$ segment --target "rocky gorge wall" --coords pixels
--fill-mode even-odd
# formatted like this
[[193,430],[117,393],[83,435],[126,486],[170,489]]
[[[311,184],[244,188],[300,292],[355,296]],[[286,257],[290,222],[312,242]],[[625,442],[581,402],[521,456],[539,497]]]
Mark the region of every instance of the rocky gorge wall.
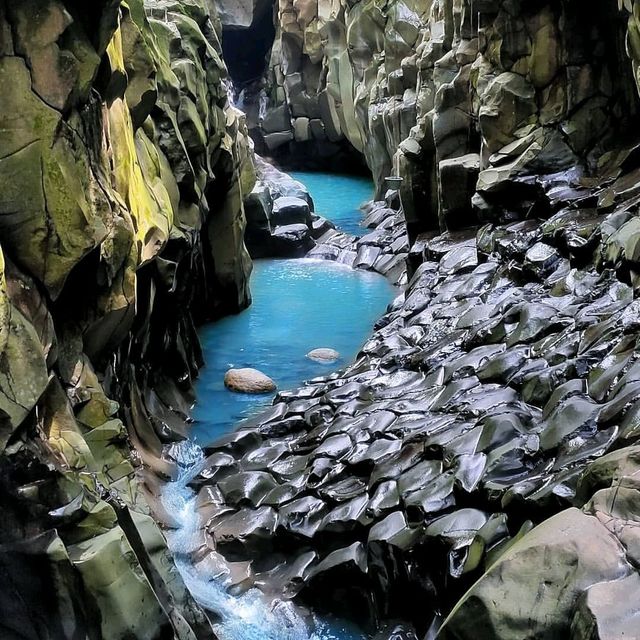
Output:
[[[400,618],[423,634],[449,639],[595,638],[634,637],[638,598],[638,322],[638,222],[637,77],[640,60],[640,3],[496,0],[370,1],[283,0],[275,9],[275,40],[261,78],[244,88],[249,125],[262,149],[286,162],[312,156],[318,166],[349,166],[364,158],[382,196],[384,176],[399,171],[412,245],[408,256],[414,275],[355,363],[343,371],[279,396],[272,410],[213,447],[202,475],[195,482],[204,541],[193,559],[206,566],[214,554],[226,554],[245,568],[239,588],[262,583],[372,625]],[[198,0],[98,0],[89,9],[77,0],[0,0],[0,241],[0,477],[2,638],[211,638],[209,621],[177,577],[155,517],[170,527],[177,518],[157,504],[158,485],[176,472],[161,450],[185,432],[200,355],[194,323],[237,310],[248,304],[244,201],[253,206],[257,232],[298,225],[279,238],[303,253],[314,236],[316,255],[380,271],[403,283],[407,245],[401,219],[381,203],[368,209],[372,233],[357,242],[325,227],[303,203],[276,203],[290,195],[257,184],[244,115],[229,104],[220,39],[223,29],[257,29],[270,16],[269,3]],[[254,60],[241,61],[250,81]]]
[[544,175],[572,169],[572,179],[595,172],[600,156],[636,128],[637,5],[630,3],[560,0],[533,3],[516,0],[405,0],[394,1],[282,0],[275,7],[277,31],[264,83],[256,87],[255,134],[267,152],[283,160],[296,162],[305,154],[326,167],[338,166],[346,150],[365,159],[382,196],[385,176],[399,173],[405,180],[402,193],[412,237],[427,229],[459,228],[505,210],[544,206],[541,188],[516,179],[516,175]]
[[244,223],[243,198],[253,187],[255,176],[243,115],[229,104],[214,4],[200,1],[95,0],[90,7],[74,0],[1,0],[0,5],[0,420],[0,576],[0,636],[4,639],[139,638],[212,638],[211,625],[179,580],[159,529],[151,515],[158,478],[170,478],[175,470],[161,458],[163,444],[181,437],[191,402],[191,381],[202,361],[193,323],[247,306],[250,261],[243,244]]

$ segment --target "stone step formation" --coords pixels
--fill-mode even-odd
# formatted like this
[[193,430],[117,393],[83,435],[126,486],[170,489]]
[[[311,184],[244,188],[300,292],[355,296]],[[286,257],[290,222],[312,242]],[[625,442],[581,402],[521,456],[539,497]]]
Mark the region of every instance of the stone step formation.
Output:
[[[357,616],[372,629],[384,618],[410,620],[421,633],[453,608],[437,638],[519,638],[525,626],[534,637],[588,638],[594,626],[634,637],[637,630],[638,562],[632,541],[637,520],[638,428],[638,304],[635,300],[631,262],[620,262],[620,252],[635,242],[633,214],[623,215],[635,201],[635,191],[622,191],[629,175],[623,175],[590,195],[606,205],[585,211],[572,199],[550,218],[421,237],[412,249],[420,263],[407,288],[380,322],[355,363],[339,372],[278,395],[272,409],[207,449],[208,462],[194,486],[198,487],[202,526],[213,552],[247,564],[236,589],[266,583],[342,615]],[[609,605],[612,592],[626,594],[612,610]]]

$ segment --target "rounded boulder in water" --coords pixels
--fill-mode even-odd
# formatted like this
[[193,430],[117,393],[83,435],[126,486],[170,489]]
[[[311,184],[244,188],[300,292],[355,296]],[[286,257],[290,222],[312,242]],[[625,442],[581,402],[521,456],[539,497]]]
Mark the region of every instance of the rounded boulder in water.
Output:
[[320,348],[310,351],[307,355],[308,358],[315,361],[327,363],[334,362],[340,358],[340,354],[336,350],[328,348]]
[[231,369],[226,372],[224,379],[225,386],[230,390],[237,393],[256,394],[269,393],[276,390],[277,386],[273,380],[262,372],[252,368],[244,368],[240,369]]

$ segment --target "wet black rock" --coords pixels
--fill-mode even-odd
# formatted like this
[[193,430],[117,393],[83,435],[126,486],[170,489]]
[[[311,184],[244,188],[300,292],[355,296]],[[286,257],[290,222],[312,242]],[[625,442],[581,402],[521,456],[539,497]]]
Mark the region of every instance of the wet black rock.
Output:
[[[584,189],[572,190],[560,174],[538,183],[551,191],[559,210],[555,215],[419,237],[411,252],[412,274],[405,291],[381,318],[354,363],[334,374],[312,380],[299,390],[279,393],[275,407],[211,449],[220,453],[218,472],[209,467],[196,482],[217,488],[224,500],[229,468],[236,473],[258,472],[272,479],[254,495],[255,482],[211,510],[273,507],[278,525],[260,544],[288,550],[281,575],[295,574],[295,582],[283,587],[335,612],[348,610],[374,630],[385,620],[412,623],[419,637],[521,639],[525,626],[537,637],[607,637],[607,628],[627,633],[637,616],[619,594],[637,591],[637,485],[640,426],[639,309],[635,297],[638,233],[631,217],[610,215],[611,206],[633,207],[633,190],[622,177],[592,192],[588,213],[561,199],[586,198]],[[383,264],[399,270],[406,259],[402,220],[386,203],[373,203],[366,216],[374,231],[357,240],[335,230],[326,231],[311,254],[374,270]],[[252,566],[259,564],[259,544],[247,544],[243,552],[239,536],[232,550]],[[608,610],[610,593],[620,600]],[[441,614],[449,614],[438,636]],[[413,634],[410,626],[395,633]],[[304,561],[304,572],[292,569]]]
[[317,238],[317,245],[309,252],[308,257],[334,260],[353,267],[377,272],[387,277],[395,284],[404,285],[407,281],[407,262],[409,246],[403,213],[387,206],[386,202],[372,202],[364,207],[365,218],[362,225],[374,230],[358,238],[336,230],[332,230]]
[[274,200],[271,215],[271,222],[276,226],[296,224],[303,224],[307,226],[311,221],[311,212],[308,203],[304,200],[298,197],[288,196],[282,196]]
[[251,193],[247,194],[244,201],[247,220],[247,226],[245,232],[245,242],[252,258],[277,257],[295,258],[305,256],[315,245],[314,239],[331,227],[330,222],[313,215],[313,201],[304,185],[274,167],[261,158],[256,157],[257,181]]

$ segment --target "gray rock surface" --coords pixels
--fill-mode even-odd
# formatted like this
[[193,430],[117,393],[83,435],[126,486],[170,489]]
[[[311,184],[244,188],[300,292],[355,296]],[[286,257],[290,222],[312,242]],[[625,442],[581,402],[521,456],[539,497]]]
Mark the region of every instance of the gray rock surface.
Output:
[[[593,183],[590,201],[603,203],[587,214],[575,205],[585,193],[564,192],[554,215],[454,232],[421,235],[410,250],[411,275],[406,291],[395,300],[354,362],[344,370],[312,380],[299,390],[278,393],[273,410],[241,428],[259,439],[233,456],[239,464],[269,474],[279,486],[269,490],[269,505],[284,516],[267,543],[286,546],[290,554],[281,564],[287,571],[311,550],[316,556],[285,590],[376,626],[379,619],[402,620],[435,637],[489,639],[533,637],[566,638],[606,637],[607,629],[633,634],[637,608],[623,604],[622,592],[634,598],[637,574],[635,531],[637,518],[638,430],[636,353],[640,326],[636,317],[634,254],[637,237],[627,217],[615,213],[633,205],[635,194],[623,187],[630,178],[621,166],[613,183]],[[338,256],[349,250],[354,263],[379,241],[393,226],[393,217],[379,203],[368,210],[374,237],[361,239],[357,249],[336,230],[328,232],[314,251],[332,244]],[[277,463],[255,468],[250,456],[257,450],[264,461],[277,454]],[[241,554],[248,563],[256,562],[256,548]],[[619,606],[609,609],[605,603],[618,597]]]
[[244,205],[247,212],[247,226],[245,234],[245,242],[252,258],[277,257],[302,257],[316,245],[314,239],[320,236],[331,225],[325,220],[313,214],[313,201],[307,190],[303,185],[256,155],[255,159],[258,177],[255,187],[245,200]]
[[317,348],[307,353],[307,357],[313,360],[330,363],[334,362],[340,358],[340,354],[336,350],[329,348]]

